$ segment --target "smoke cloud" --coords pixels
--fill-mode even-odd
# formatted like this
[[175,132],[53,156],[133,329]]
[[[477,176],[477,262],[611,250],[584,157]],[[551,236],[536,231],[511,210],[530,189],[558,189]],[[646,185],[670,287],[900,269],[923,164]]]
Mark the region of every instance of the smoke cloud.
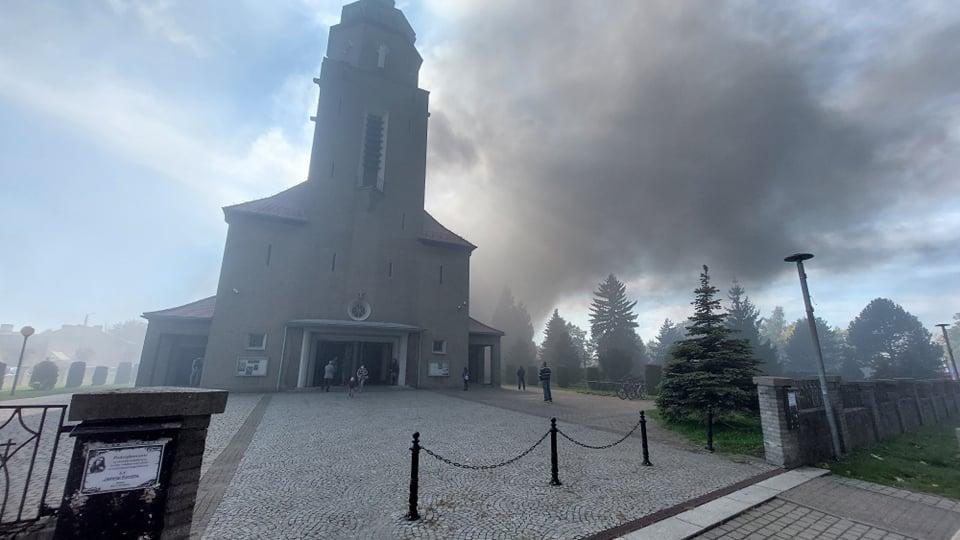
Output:
[[[422,86],[442,80],[432,98],[428,205],[452,227],[480,246],[473,256],[474,309],[487,312],[506,283],[540,316],[565,296],[587,292],[610,271],[658,290],[688,290],[701,263],[756,284],[788,270],[781,259],[794,251],[816,251],[820,265],[839,272],[859,267],[878,257],[911,252],[950,256],[933,249],[909,217],[957,207],[960,134],[960,10],[955,5],[885,6],[885,11],[844,12],[816,4],[666,0],[658,2],[552,0],[548,2],[467,2],[447,14],[447,27],[431,35]],[[960,237],[955,230],[946,240],[955,244]]]

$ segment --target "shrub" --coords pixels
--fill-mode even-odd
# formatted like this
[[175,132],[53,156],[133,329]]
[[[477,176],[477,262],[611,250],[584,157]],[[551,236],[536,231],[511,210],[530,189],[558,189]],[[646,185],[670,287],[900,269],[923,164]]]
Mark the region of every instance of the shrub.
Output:
[[54,388],[58,379],[59,369],[53,361],[48,360],[44,360],[34,366],[29,383],[31,387],[37,390],[50,390]]

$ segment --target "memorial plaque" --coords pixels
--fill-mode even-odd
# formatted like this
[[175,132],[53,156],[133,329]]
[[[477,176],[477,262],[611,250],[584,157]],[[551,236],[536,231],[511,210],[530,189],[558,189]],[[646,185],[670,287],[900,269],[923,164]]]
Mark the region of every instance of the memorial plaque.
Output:
[[236,376],[266,376],[267,374],[268,357],[241,356],[238,359]]
[[92,444],[87,447],[80,493],[85,495],[159,487],[160,466],[165,448],[170,439],[166,438],[153,441],[134,443],[106,444]]

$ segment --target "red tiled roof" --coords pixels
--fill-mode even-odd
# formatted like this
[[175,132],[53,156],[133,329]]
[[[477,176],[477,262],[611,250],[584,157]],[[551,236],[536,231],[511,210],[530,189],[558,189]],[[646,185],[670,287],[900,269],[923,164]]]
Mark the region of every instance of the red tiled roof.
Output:
[[476,249],[476,246],[460,236],[454,233],[442,225],[431,215],[424,210],[424,220],[420,239],[427,241],[449,244],[467,248],[471,250]]
[[271,196],[234,205],[224,207],[223,210],[226,215],[236,212],[301,222],[309,221],[305,209],[306,198],[305,193],[308,182],[303,182]]
[[469,321],[468,329],[470,334],[483,334],[503,336],[504,332],[487,325],[471,317]]
[[216,302],[216,295],[209,297],[176,307],[150,312],[145,312],[142,316],[147,319],[156,318],[175,318],[198,319],[211,319],[213,315]]

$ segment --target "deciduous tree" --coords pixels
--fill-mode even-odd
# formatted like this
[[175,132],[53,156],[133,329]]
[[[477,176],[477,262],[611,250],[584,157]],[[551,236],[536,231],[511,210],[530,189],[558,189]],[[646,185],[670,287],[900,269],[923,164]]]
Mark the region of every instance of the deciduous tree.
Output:
[[889,299],[878,298],[871,301],[849,325],[847,335],[850,344],[854,349],[858,362],[873,369],[875,378],[931,378],[944,376],[943,349],[933,341],[931,334],[917,318]]

